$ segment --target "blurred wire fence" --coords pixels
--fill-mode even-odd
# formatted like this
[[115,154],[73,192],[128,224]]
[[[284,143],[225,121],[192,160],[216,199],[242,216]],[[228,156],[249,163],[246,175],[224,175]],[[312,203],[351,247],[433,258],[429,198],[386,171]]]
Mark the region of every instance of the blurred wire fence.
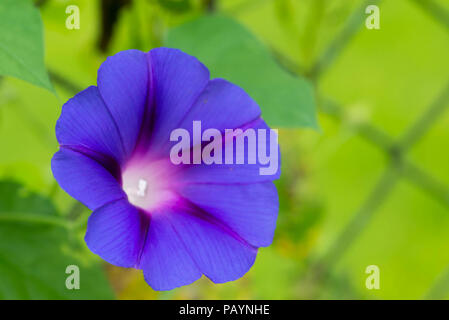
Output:
[[[447,83],[433,102],[419,118],[402,134],[402,138],[396,140],[381,129],[369,123],[362,123],[357,128],[357,133],[367,141],[380,149],[388,159],[388,164],[383,173],[365,201],[363,202],[325,254],[311,264],[309,272],[305,273],[315,286],[323,285],[329,276],[332,269],[356,240],[362,231],[370,222],[378,209],[385,201],[391,193],[399,179],[405,179],[416,185],[449,209],[449,188],[436,178],[422,169],[407,157],[407,154],[419,139],[426,134],[443,113],[449,105],[449,78]],[[380,1],[369,0],[364,2],[348,19],[340,33],[328,47],[310,70],[303,74],[315,83],[319,82],[322,74],[326,72],[348,45],[359,30],[364,25],[365,17],[365,9],[368,5],[380,4]],[[408,0],[415,3],[419,9],[424,11],[449,32],[449,12],[434,0]],[[342,121],[345,115],[344,108],[328,97],[324,97],[317,93],[319,104],[319,111],[337,121]],[[445,297],[449,290],[449,265],[435,280],[435,284],[429,290],[424,298],[440,299]],[[290,71],[302,70],[301,66],[296,66]]]

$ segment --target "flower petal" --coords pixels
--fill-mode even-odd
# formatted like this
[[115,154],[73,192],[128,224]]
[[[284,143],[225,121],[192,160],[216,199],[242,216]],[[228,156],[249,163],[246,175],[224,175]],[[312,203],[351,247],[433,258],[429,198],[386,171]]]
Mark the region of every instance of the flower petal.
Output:
[[144,217],[144,214],[140,213],[136,208],[129,204],[127,200],[123,199],[118,201],[112,202],[94,211],[88,220],[87,229],[85,237],[86,244],[93,253],[97,254],[109,263],[123,267],[137,267],[139,264],[140,255],[147,228],[148,222]]
[[195,262],[200,271],[215,283],[221,283],[235,280],[241,277],[250,269],[254,262],[257,254],[257,249],[247,243],[236,234],[213,222],[201,217],[195,213],[189,213],[184,209],[175,209],[171,211],[165,211],[159,214],[168,215],[172,215],[171,220],[175,232],[181,237],[186,249]]
[[209,72],[207,68],[194,57],[184,53],[178,49],[161,48],[157,48],[149,51],[150,59],[150,66],[154,81],[154,103],[155,107],[154,114],[154,129],[151,141],[151,147],[153,151],[161,150],[161,146],[166,145],[170,142],[170,134],[173,129],[178,128],[180,123],[208,83],[209,79]]
[[146,282],[155,290],[170,290],[174,288],[192,283],[201,277],[201,273],[189,253],[187,248],[181,239],[182,235],[178,234],[173,227],[172,222],[173,215],[165,211],[163,214],[153,215],[150,224],[146,243],[142,256],[141,264]]
[[122,198],[126,198],[126,194],[122,190],[117,180],[102,166],[97,162],[86,156],[78,152],[66,148],[62,148],[53,156],[51,165],[53,174],[61,187],[74,198],[80,201],[92,210],[94,210],[107,203]]
[[146,110],[152,92],[149,77],[148,57],[145,53],[138,50],[127,50],[118,53],[108,58],[99,68],[97,81],[99,90],[117,126],[122,139],[126,153],[129,157],[133,151],[137,141],[142,123]]
[[124,151],[122,142],[116,126],[96,87],[92,86],[77,94],[66,103],[62,108],[61,115],[56,124],[56,134],[58,142],[62,145],[81,147],[90,149],[108,156],[120,162],[124,160]]
[[276,188],[272,182],[243,185],[193,184],[186,186],[180,191],[181,195],[221,221],[229,227],[252,245],[258,247],[270,245],[273,239],[277,216],[279,207],[278,196]]
[[240,128],[260,117],[261,112],[259,107],[253,99],[241,88],[223,79],[213,79],[208,84],[196,101],[183,120],[179,127],[188,130],[192,136],[193,121],[201,120],[201,125],[202,131],[211,128],[216,129],[222,132],[226,129]]
[[[225,145],[223,142],[222,153],[222,164],[207,164],[203,163],[183,166],[183,170],[178,179],[178,183],[203,183],[226,184],[245,184],[271,181],[279,179],[281,173],[280,166],[280,152],[276,137],[276,142],[270,138],[270,129],[262,119],[258,119],[249,127],[254,128],[257,134],[258,129],[263,129],[266,134],[266,146],[264,151],[269,155],[274,151],[271,163],[273,168],[273,172],[269,174],[262,174],[261,170],[268,167],[271,164],[263,164],[257,156],[255,164],[248,164],[248,143],[245,143],[245,164],[237,164],[235,150],[236,140],[234,137],[234,156],[232,164],[225,164]],[[256,155],[259,153],[259,146],[257,142],[254,151]],[[270,147],[272,141],[274,144],[274,148]]]

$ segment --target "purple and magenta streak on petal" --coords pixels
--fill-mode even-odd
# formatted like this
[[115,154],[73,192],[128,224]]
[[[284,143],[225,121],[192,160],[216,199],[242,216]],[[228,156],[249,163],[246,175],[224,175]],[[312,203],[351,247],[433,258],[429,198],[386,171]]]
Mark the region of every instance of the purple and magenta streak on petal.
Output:
[[191,256],[202,273],[214,282],[219,283],[236,280],[244,275],[254,263],[257,253],[257,249],[249,244],[225,225],[221,225],[218,221],[209,218],[212,217],[197,208],[189,210],[184,208],[173,211],[176,215],[173,220],[173,225],[177,233],[181,235],[184,243],[188,249]]
[[181,196],[190,201],[212,216],[221,221],[252,245],[258,247],[267,246],[271,244],[274,234],[279,206],[277,190],[272,182],[264,182],[255,184],[243,185],[193,184],[185,186],[179,192]]
[[[281,174],[280,165],[280,151],[278,147],[274,152],[278,152],[278,168],[275,174],[271,175],[260,175],[259,169],[262,167],[266,167],[268,165],[263,165],[257,160],[256,164],[236,164],[236,154],[235,150],[236,142],[236,138],[234,138],[234,157],[233,164],[225,164],[225,143],[222,144],[222,164],[214,164],[210,165],[203,163],[196,165],[182,165],[183,170],[178,177],[178,182],[181,184],[199,183],[222,184],[248,184],[278,180]],[[261,129],[268,130],[270,129],[263,120],[260,118],[241,129],[252,128],[256,130]],[[267,152],[270,152],[270,139],[267,132],[266,148]],[[248,154],[248,146],[246,142],[245,147],[245,154]],[[260,147],[256,146],[256,151],[257,153]]]
[[194,57],[186,54],[176,49],[159,48],[149,51],[151,66],[151,70],[153,79],[154,101],[153,121],[152,133],[150,138],[149,147],[153,156],[167,156],[166,150],[170,147],[170,135],[171,131],[177,128],[185,115],[195,102],[208,83],[210,75],[208,69]]
[[117,181],[110,172],[105,169],[102,165],[81,153],[67,148],[62,148],[53,156],[51,165],[53,174],[61,187],[74,198],[86,205],[89,209],[94,210],[110,202],[120,199],[126,199],[126,195]]
[[114,159],[119,163],[123,163],[125,159],[125,152],[122,145],[120,135],[108,110],[101,97],[97,88],[93,86],[91,86],[77,94],[72,98],[63,106],[61,115],[56,124],[56,136],[60,145],[69,145],[92,150]]
[[178,233],[173,226],[173,219],[177,218],[170,212],[164,212],[163,214],[153,215],[149,227],[147,240],[142,255],[141,264],[146,282],[155,290],[170,290],[174,288],[192,283],[201,277],[202,273],[189,253],[189,249],[184,242],[183,235]]
[[[195,102],[182,119],[177,128],[185,129],[189,133],[191,150],[196,147],[198,147],[197,142],[193,141],[194,137],[193,130],[193,121],[201,121],[201,131],[203,132],[208,129],[216,129],[224,136],[225,129],[234,128],[250,128],[252,124],[259,120],[261,111],[257,104],[241,88],[225,80],[217,78],[209,81],[207,85],[195,101]],[[165,153],[169,155],[171,144],[167,144]],[[211,142],[201,142],[202,148]]]
[[150,72],[147,60],[146,54],[137,50],[127,50],[110,57],[102,64],[98,71],[98,75],[97,82],[99,91],[117,127],[128,159],[134,151],[140,131],[146,110],[151,107],[147,103],[149,100],[147,95],[151,95],[149,76]]
[[115,159],[108,156],[104,154],[88,148],[83,146],[75,145],[60,145],[60,149],[73,150],[71,151],[77,152],[87,157],[101,165],[107,171],[117,180],[119,184],[121,184],[122,178],[122,170],[119,164]]

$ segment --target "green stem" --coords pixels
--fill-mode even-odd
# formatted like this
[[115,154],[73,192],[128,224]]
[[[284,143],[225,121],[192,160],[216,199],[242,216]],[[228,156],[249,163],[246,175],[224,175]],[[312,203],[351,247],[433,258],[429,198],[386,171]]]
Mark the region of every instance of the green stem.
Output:
[[445,27],[449,30],[449,11],[447,10],[442,6],[433,0],[411,0],[414,2],[418,5],[427,13],[433,18],[439,22]]

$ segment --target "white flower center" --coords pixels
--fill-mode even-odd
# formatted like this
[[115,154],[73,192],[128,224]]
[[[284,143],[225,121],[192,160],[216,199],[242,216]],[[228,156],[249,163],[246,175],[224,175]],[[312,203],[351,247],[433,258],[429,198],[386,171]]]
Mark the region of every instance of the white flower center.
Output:
[[145,210],[152,211],[169,202],[175,200],[175,193],[170,189],[171,172],[166,166],[159,163],[148,163],[135,161],[128,165],[122,174],[123,189],[128,197],[128,201],[135,206]]
[[129,187],[124,187],[124,190],[127,195],[130,202],[133,203],[138,201],[137,198],[145,198],[147,191],[148,182],[147,181],[143,179],[139,179],[138,182],[138,186],[137,188]]

